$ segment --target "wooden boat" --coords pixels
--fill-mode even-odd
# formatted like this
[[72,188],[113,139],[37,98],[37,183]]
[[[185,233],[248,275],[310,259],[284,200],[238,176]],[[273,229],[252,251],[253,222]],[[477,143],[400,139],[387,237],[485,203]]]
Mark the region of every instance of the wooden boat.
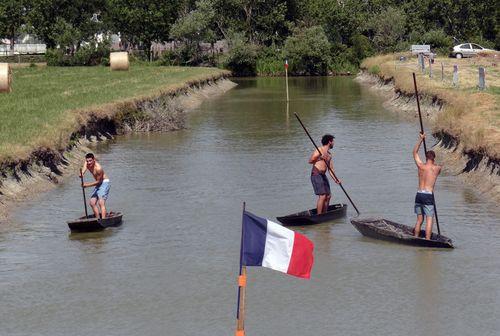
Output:
[[423,229],[420,233],[420,237],[413,236],[414,228],[384,219],[377,219],[373,218],[361,219],[356,218],[351,220],[352,225],[362,234],[368,237],[388,241],[405,244],[425,247],[446,248],[454,248],[452,240],[442,235],[432,233],[430,241],[425,239],[425,232]]
[[328,207],[328,211],[319,215],[317,213],[317,209],[312,209],[289,215],[285,216],[277,217],[277,220],[286,226],[296,226],[317,224],[329,221],[343,217],[346,215],[347,205],[345,204],[333,204]]
[[70,229],[72,231],[86,232],[103,230],[108,227],[117,226],[121,225],[122,219],[122,213],[118,212],[109,212],[106,218],[102,219],[96,219],[94,215],[85,216],[81,217],[76,220],[67,222]]

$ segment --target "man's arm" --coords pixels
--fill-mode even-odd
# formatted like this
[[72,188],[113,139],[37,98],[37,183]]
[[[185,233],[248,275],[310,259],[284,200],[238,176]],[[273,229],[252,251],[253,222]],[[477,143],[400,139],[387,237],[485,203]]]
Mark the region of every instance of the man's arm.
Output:
[[417,166],[423,165],[423,163],[420,158],[418,152],[420,148],[421,144],[425,138],[425,132],[424,134],[420,133],[419,135],[419,139],[414,147],[413,151],[413,155],[415,162]]
[[87,170],[87,164],[85,160],[83,166],[80,170],[80,177],[84,177],[83,176]]
[[309,162],[309,164],[314,164],[319,161],[323,159],[319,152],[317,150],[315,151],[314,151],[310,157]]
[[104,176],[104,172],[102,169],[98,169],[96,172],[96,181],[94,182],[84,183],[83,186],[86,187],[90,187],[99,185],[103,182]]
[[331,177],[334,181],[335,183],[340,184],[340,180],[335,177],[334,172],[335,172],[333,163],[333,159],[330,159],[330,165],[329,165],[330,167],[329,172]]

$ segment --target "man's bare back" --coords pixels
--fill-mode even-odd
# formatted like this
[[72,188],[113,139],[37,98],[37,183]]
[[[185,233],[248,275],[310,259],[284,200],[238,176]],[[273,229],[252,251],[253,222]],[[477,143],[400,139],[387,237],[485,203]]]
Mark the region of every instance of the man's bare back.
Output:
[[418,151],[422,142],[426,135],[421,133],[419,142],[415,146],[413,153],[414,159],[418,169],[419,185],[418,189],[428,191],[433,192],[436,180],[441,170],[441,166],[434,164],[434,158],[430,159],[426,159],[426,163],[423,163],[418,154]]
[[417,215],[417,219],[414,231],[414,236],[419,237],[421,226],[425,216],[426,220],[425,236],[428,240],[431,238],[433,221],[433,217],[435,213],[435,203],[433,191],[437,178],[441,171],[441,166],[434,164],[435,154],[433,151],[427,151],[425,164],[420,158],[418,152],[422,143],[425,138],[425,134],[420,134],[420,138],[414,147],[413,152],[413,156],[418,169],[419,187],[415,199],[415,214]]

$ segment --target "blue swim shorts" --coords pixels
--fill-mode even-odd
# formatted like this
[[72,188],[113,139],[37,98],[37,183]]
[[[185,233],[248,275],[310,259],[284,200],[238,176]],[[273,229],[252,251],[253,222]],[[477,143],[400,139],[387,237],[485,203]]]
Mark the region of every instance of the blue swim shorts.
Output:
[[91,198],[94,198],[107,200],[109,193],[110,187],[110,183],[109,179],[105,179],[101,184],[95,187],[93,192],[91,196]]
[[434,200],[433,195],[431,192],[425,191],[421,191],[419,190],[416,195],[415,200],[415,204],[414,208],[415,214],[420,215],[430,216],[430,217],[434,216]]
[[329,182],[325,174],[318,174],[316,175],[311,175],[311,180],[315,194],[318,195],[330,194],[330,187]]

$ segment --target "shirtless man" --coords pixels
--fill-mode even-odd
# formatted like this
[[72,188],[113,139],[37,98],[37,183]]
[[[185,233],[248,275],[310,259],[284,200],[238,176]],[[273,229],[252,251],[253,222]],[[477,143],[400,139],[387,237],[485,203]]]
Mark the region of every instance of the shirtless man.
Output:
[[420,158],[418,152],[421,144],[425,138],[425,134],[420,134],[420,137],[413,150],[413,156],[418,169],[419,185],[415,200],[415,214],[417,215],[417,219],[414,231],[414,235],[418,238],[420,231],[424,216],[426,217],[426,222],[425,235],[427,240],[431,239],[434,212],[434,200],[433,191],[437,178],[441,171],[441,166],[434,164],[435,152],[431,150],[426,152],[426,161],[424,164]]
[[89,203],[93,210],[95,218],[99,218],[99,213],[101,213],[101,218],[106,218],[106,210],[105,203],[108,197],[109,192],[110,188],[110,182],[107,176],[99,163],[95,159],[94,155],[92,153],[88,153],[85,157],[85,162],[81,171],[81,178],[87,170],[92,174],[96,181],[95,182],[83,183],[83,188],[91,187],[95,187],[93,192]]
[[318,195],[317,208],[317,214],[321,214],[327,211],[331,197],[330,186],[326,174],[329,165],[331,169],[330,174],[333,180],[339,185],[340,181],[336,179],[332,173],[334,170],[333,162],[331,153],[328,151],[333,147],[334,141],[334,135],[327,134],[323,136],[321,141],[322,145],[319,149],[321,152],[321,156],[316,149],[309,158],[309,163],[313,165],[311,173],[311,181],[316,195]]

